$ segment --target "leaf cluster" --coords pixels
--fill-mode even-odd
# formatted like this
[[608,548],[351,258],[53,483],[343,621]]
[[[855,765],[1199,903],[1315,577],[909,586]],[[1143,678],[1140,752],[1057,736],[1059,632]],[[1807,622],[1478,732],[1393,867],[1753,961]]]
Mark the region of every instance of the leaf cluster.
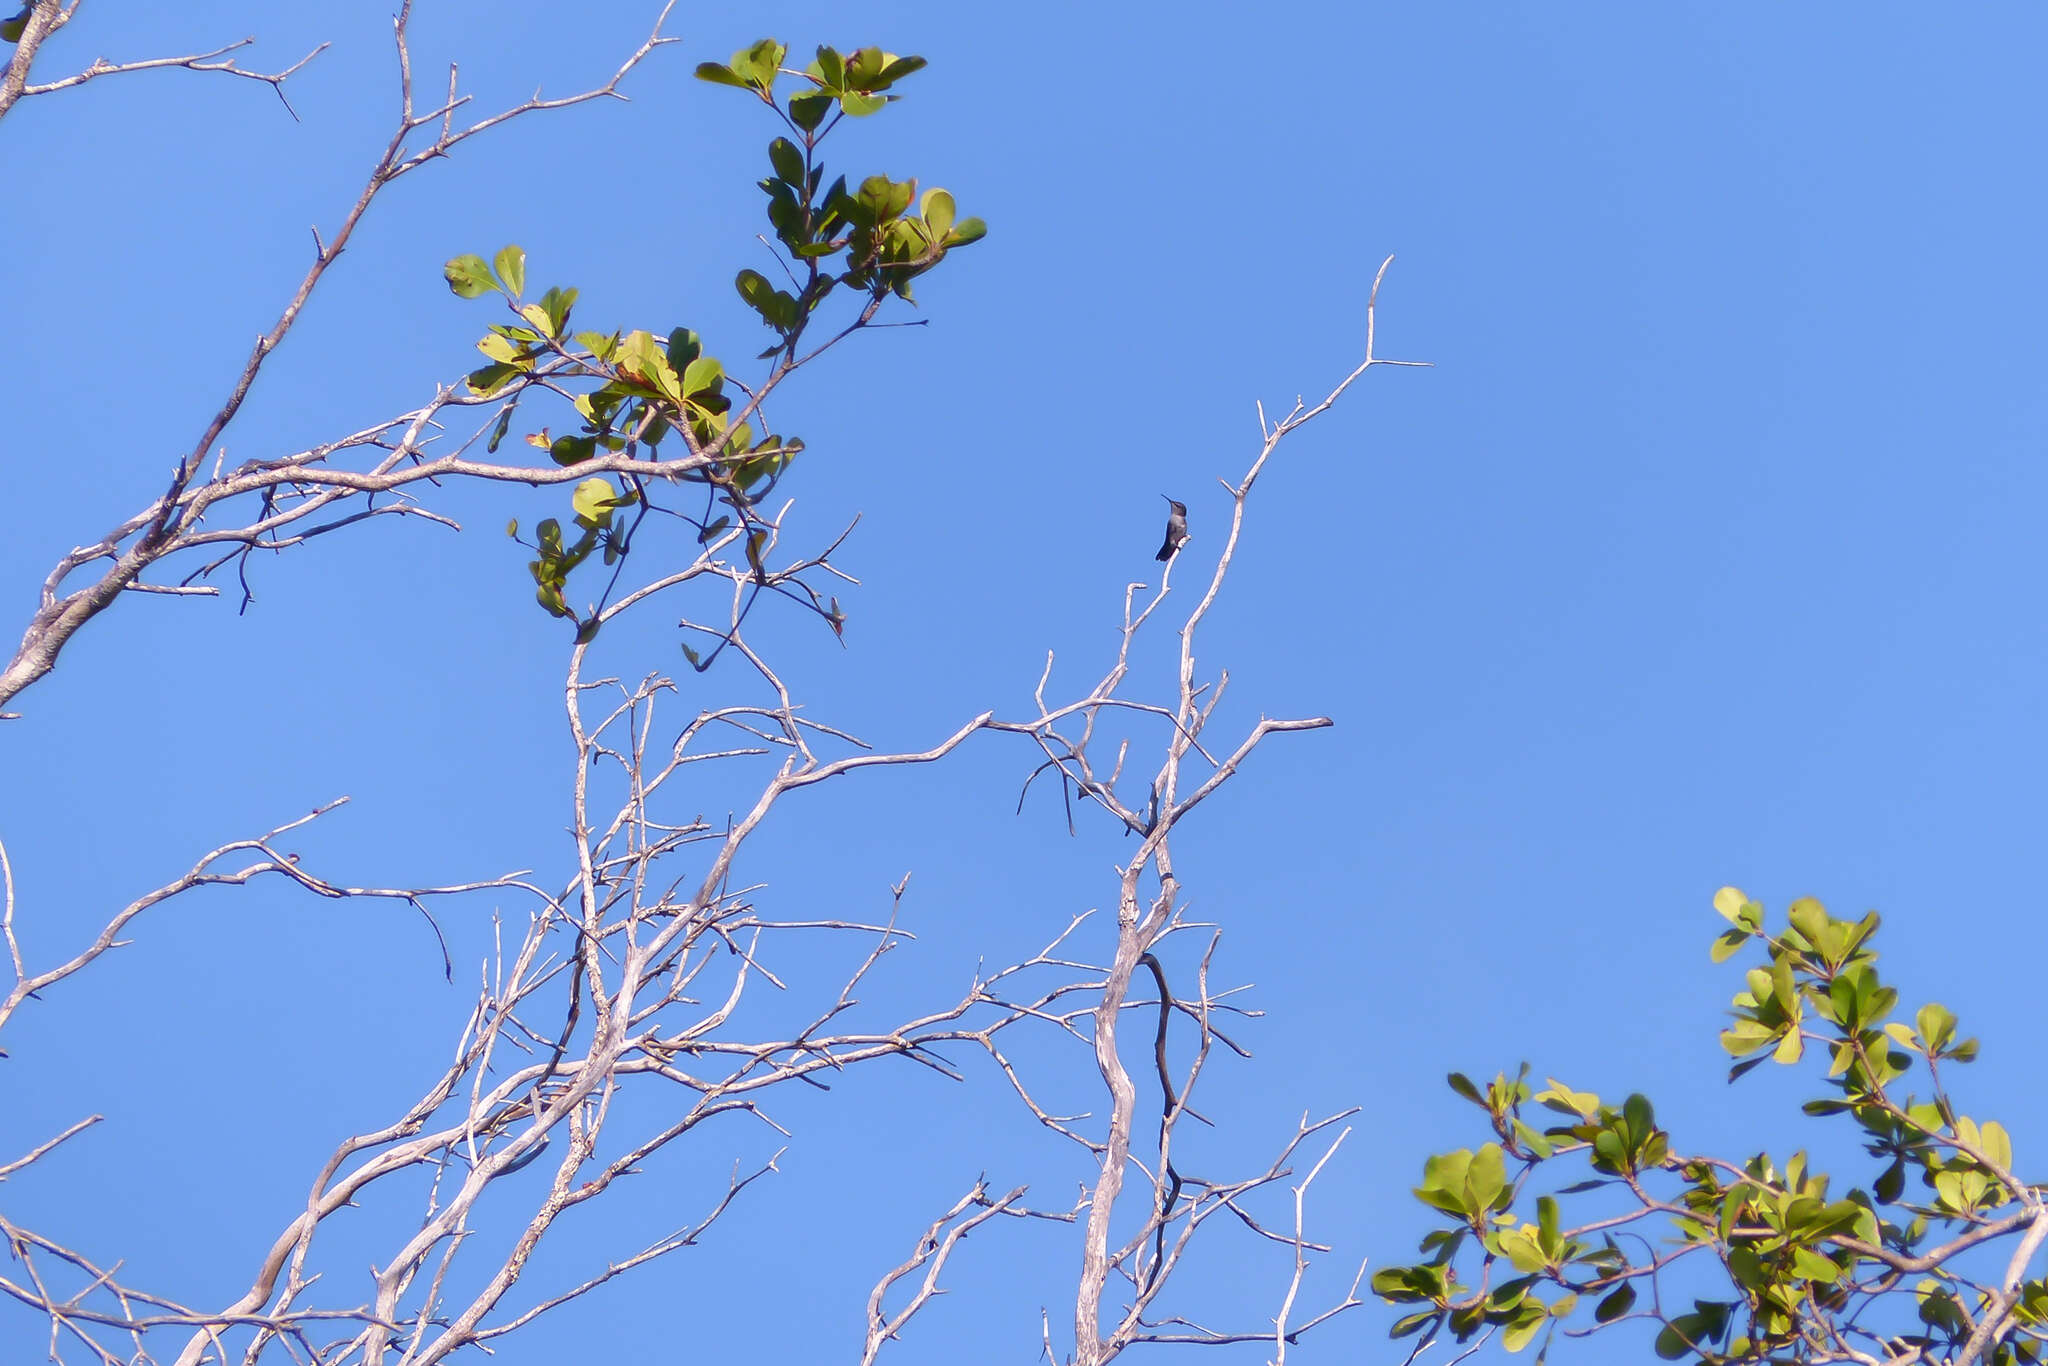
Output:
[[[870,324],[887,298],[912,301],[911,281],[987,231],[979,218],[960,218],[950,192],[876,174],[850,189],[845,175],[827,183],[819,146],[844,118],[869,116],[900,97],[893,88],[926,62],[865,47],[845,55],[825,46],[802,72],[785,69],[786,48],[765,38],[723,62],[699,65],[700,79],[754,93],[778,116],[786,131],[767,146],[770,175],[761,181],[788,289],[751,267],[735,273],[735,289],[774,337],[756,359],[771,365],[751,387],[736,381],[693,329],[571,331],[577,289],[558,286],[527,302],[525,252],[509,244],[488,261],[476,253],[457,256],[443,268],[450,290],[466,300],[501,295],[512,318],[492,325],[477,345],[486,362],[466,377],[472,395],[505,400],[487,446],[494,454],[508,433],[520,401],[533,390],[568,398],[578,425],[559,437],[543,426],[524,439],[564,468],[602,457],[661,463],[662,479],[703,490],[701,511],[661,507],[638,470],[623,471],[624,489],[599,476],[580,483],[572,500],[577,539],[565,542],[559,521],[541,522],[529,567],[541,606],[590,637],[602,611],[601,602],[579,615],[566,593],[571,574],[595,555],[616,571],[648,511],[671,511],[692,525],[699,545],[714,546],[730,535],[743,549],[756,580],[768,578],[761,558],[769,538],[756,510],[805,446],[802,439],[770,430],[764,412],[767,397],[787,376],[843,337]],[[856,313],[842,329],[806,352],[805,344],[821,307],[840,286],[857,293]],[[835,601],[820,613],[838,633],[845,619]],[[669,439],[686,449],[664,452]]]
[[[1873,1168],[1866,1182],[1831,1197],[1836,1180],[1799,1151],[1780,1164],[1761,1152],[1742,1158],[1679,1154],[1642,1094],[1613,1105],[1554,1080],[1535,1090],[1527,1065],[1484,1086],[1453,1073],[1451,1089],[1486,1113],[1494,1141],[1430,1157],[1415,1197],[1449,1223],[1421,1240],[1422,1262],[1379,1269],[1371,1285],[1387,1302],[1410,1307],[1390,1330],[1425,1345],[1446,1332],[1461,1343],[1496,1332],[1508,1351],[1601,1331],[1626,1320],[1650,1324],[1659,1357],[1713,1363],[1910,1360],[2009,1365],[2040,1362],[2048,1335],[2048,1280],[2024,1278],[2048,1225],[2043,1189],[2014,1175],[2011,1141],[2000,1124],[1958,1113],[1940,1069],[1976,1057],[1976,1040],[1959,1037],[1956,1016],[1938,1003],[1921,1006],[1909,1022],[1894,1018],[1898,993],[1880,978],[1874,946],[1880,918],[1835,919],[1813,898],[1795,902],[1774,932],[1762,907],[1735,888],[1721,889],[1714,908],[1732,924],[1711,946],[1715,962],[1756,950],[1721,1036],[1734,1081],[1767,1061],[1789,1067],[1825,1059],[1807,1115],[1849,1122]],[[1925,1096],[1901,1089],[1911,1079],[1930,1087]]]

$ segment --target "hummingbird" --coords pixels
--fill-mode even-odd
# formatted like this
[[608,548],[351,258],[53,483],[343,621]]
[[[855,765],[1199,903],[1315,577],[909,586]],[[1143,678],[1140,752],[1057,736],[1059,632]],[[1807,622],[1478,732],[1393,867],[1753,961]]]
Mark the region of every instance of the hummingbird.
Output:
[[1183,502],[1166,497],[1171,507],[1164,542],[1156,557],[1160,561],[1169,561],[1189,538],[1186,515],[1188,510]]

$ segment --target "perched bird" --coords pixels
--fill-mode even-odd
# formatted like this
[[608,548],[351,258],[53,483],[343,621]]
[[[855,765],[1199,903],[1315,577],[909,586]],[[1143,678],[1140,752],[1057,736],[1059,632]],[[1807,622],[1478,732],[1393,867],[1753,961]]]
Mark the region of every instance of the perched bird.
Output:
[[1170,512],[1163,544],[1155,559],[1168,562],[1189,538],[1186,516],[1187,512],[1186,504],[1168,497]]

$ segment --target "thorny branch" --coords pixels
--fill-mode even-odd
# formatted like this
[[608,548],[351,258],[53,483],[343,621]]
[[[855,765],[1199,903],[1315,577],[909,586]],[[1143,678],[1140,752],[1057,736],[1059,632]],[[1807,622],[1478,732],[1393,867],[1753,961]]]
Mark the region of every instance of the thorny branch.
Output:
[[26,25],[0,77],[0,119],[4,117],[20,99],[65,90],[105,76],[150,70],[179,68],[203,72],[216,72],[269,85],[294,119],[298,118],[284,92],[284,83],[330,46],[325,42],[280,72],[259,72],[241,68],[230,54],[253,44],[254,38],[244,38],[202,53],[116,62],[98,56],[82,71],[39,84],[29,84],[29,72],[44,42],[68,25],[76,16],[84,0],[34,0],[27,8]]

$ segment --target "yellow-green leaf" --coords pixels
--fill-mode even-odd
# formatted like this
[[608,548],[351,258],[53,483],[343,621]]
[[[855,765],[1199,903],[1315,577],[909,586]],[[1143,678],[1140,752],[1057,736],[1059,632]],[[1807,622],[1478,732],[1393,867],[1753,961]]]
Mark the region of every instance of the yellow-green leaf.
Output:
[[495,274],[508,294],[515,297],[523,293],[525,257],[524,250],[516,245],[507,245],[497,253],[494,263]]

